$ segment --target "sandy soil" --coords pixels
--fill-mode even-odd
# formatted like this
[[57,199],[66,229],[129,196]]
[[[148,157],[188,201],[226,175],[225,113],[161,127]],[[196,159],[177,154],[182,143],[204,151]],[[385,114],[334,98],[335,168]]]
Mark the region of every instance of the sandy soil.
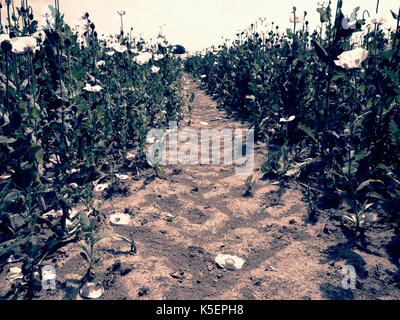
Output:
[[[258,169],[254,173],[255,184],[253,197],[244,197],[246,176],[236,175],[234,166],[214,165],[164,166],[166,179],[146,180],[153,172],[141,172],[141,179],[126,181],[131,196],[114,198],[103,202],[101,210],[104,216],[98,232],[112,232],[122,234],[134,234],[138,251],[136,256],[127,255],[128,245],[115,240],[105,239],[96,246],[102,259],[95,269],[97,280],[103,284],[105,291],[101,299],[325,299],[400,299],[400,291],[395,281],[399,265],[399,237],[394,234],[392,226],[382,222],[367,232],[367,245],[363,246],[351,240],[343,230],[338,211],[322,215],[317,224],[308,223],[308,209],[303,200],[302,190],[294,183],[280,189],[273,181],[262,180],[262,174]],[[39,293],[38,299],[79,299],[79,281],[86,272],[77,244],[72,244],[62,250],[54,262],[57,269],[57,291]],[[203,92],[187,74],[183,79],[184,94],[196,93],[195,106],[191,127],[220,129],[233,127],[239,128],[247,126],[229,118],[217,107],[217,103]],[[242,270],[230,271],[219,268],[214,261],[215,256],[220,253],[236,255],[246,260]],[[357,273],[357,290],[343,290],[342,285],[342,269],[345,264],[354,266]],[[109,219],[110,214],[122,212],[127,209],[134,214],[129,226],[110,226]],[[260,144],[256,146],[255,168],[260,168],[266,156],[266,145]],[[11,284],[5,279],[5,270],[0,279],[0,295],[6,294]],[[172,222],[168,215],[175,216]]]

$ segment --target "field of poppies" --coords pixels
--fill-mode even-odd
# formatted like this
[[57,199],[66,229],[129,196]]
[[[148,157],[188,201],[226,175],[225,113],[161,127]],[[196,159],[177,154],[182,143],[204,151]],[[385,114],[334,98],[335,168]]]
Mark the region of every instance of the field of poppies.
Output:
[[[21,280],[15,286],[15,292],[30,295],[40,286],[39,266],[42,261],[67,244],[84,238],[92,245],[95,241],[93,232],[98,216],[94,193],[104,191],[111,195],[127,192],[119,183],[126,178],[125,170],[138,171],[147,166],[143,153],[148,128],[161,128],[170,121],[178,121],[182,118],[181,99],[178,80],[181,73],[181,63],[177,55],[184,49],[170,46],[162,35],[150,44],[141,39],[134,39],[129,31],[125,32],[123,24],[124,11],[115,12],[121,16],[121,33],[114,37],[106,37],[97,33],[96,26],[89,13],[84,13],[75,26],[67,25],[59,9],[57,0],[38,20],[34,16],[27,0],[18,5],[15,1],[0,1],[6,16],[0,16],[0,102],[0,264],[15,259],[22,261],[22,268],[18,268],[16,278]],[[85,258],[91,266],[91,257],[88,251]],[[76,206],[85,208],[77,213]]]
[[[257,138],[269,142],[269,155],[262,169],[266,178],[280,179],[282,183],[296,178],[304,187],[311,220],[317,220],[321,213],[319,209],[337,207],[343,201],[348,205],[350,213],[344,216],[352,226],[354,235],[362,238],[366,223],[374,220],[374,212],[381,210],[386,213],[386,219],[393,222],[399,221],[400,179],[399,163],[400,138],[400,47],[399,12],[380,12],[378,0],[376,12],[363,11],[360,7],[348,10],[340,0],[334,8],[331,1],[318,2],[317,10],[320,16],[320,26],[316,31],[309,29],[308,14],[294,7],[290,15],[291,29],[283,30],[273,23],[266,26],[265,20],[261,19],[239,34],[233,43],[214,47],[187,60],[185,68],[200,79],[208,92],[216,97],[227,112],[249,121],[255,130]],[[394,23],[397,28],[387,28],[388,23]]]

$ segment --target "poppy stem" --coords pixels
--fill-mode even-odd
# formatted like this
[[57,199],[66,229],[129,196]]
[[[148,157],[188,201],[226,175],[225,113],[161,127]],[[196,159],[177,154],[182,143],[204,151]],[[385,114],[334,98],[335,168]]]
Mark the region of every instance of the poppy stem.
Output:
[[320,33],[320,43],[322,44],[323,30],[323,22],[321,22]]
[[59,21],[60,15],[60,11],[59,0],[55,0],[55,9],[56,13],[55,20],[55,29],[58,30]]
[[354,131],[355,111],[355,106],[357,102],[358,90],[358,86],[357,77],[354,71],[353,75],[354,83],[354,97],[353,104],[351,107],[350,128],[350,133],[348,149],[348,162],[349,160],[348,166],[349,164],[348,173],[348,177],[350,184],[351,182],[352,174],[351,170],[352,162],[352,154],[351,156],[352,150],[352,146]]
[[3,29],[2,16],[2,9],[1,11],[2,7],[2,4],[0,4],[0,33],[3,33]]
[[[33,108],[36,108],[36,86],[34,70],[33,64],[33,60],[32,53],[30,53],[29,56],[30,65],[32,80],[32,88],[33,104]],[[35,118],[35,127],[37,127],[37,122]]]
[[6,102],[7,110],[10,114],[11,112],[10,108],[9,91],[9,64],[8,53],[6,50],[5,54],[6,66]]
[[10,1],[6,1],[7,8],[7,12],[8,28],[8,32],[11,32],[12,28],[11,23],[10,6],[11,2]]
[[400,7],[399,9],[398,15],[397,17],[397,21],[396,32],[394,37],[393,46],[393,50],[395,50],[397,45],[397,38],[398,40],[400,29],[399,31],[400,21]]
[[293,32],[295,36],[296,30],[296,9],[294,6],[293,10],[294,22],[294,31]]
[[16,13],[14,0],[12,0],[12,19],[14,22],[14,28],[16,32],[18,29],[18,22],[16,17]]

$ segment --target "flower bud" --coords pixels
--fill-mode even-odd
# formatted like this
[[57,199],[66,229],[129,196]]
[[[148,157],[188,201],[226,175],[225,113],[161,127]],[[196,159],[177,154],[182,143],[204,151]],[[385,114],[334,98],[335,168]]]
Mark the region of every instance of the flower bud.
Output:
[[72,43],[70,39],[69,40],[68,38],[64,40],[64,43],[66,47],[70,47]]
[[10,41],[6,40],[1,43],[1,47],[4,52],[10,52],[12,49],[12,45]]

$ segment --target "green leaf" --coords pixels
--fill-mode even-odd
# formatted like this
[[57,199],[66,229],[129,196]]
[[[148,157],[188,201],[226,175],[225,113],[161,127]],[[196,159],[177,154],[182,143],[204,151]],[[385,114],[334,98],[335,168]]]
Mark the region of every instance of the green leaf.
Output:
[[328,11],[324,8],[317,8],[317,11],[320,15],[320,22],[323,23],[329,22],[329,15]]
[[312,129],[304,125],[300,124],[297,128],[302,131],[310,137],[316,142],[318,142],[318,141],[315,136],[315,134]]
[[3,136],[0,136],[0,144],[11,144],[15,142],[16,140],[16,139]]
[[400,130],[396,122],[392,121],[391,120],[390,127],[390,136],[392,144],[400,151]]
[[80,254],[83,259],[88,263],[90,264],[90,259],[88,255],[87,256],[86,252],[81,252]]
[[353,11],[351,15],[350,20],[353,21],[357,19],[357,14],[360,9],[360,7],[356,7]]
[[17,214],[13,215],[12,215],[9,217],[11,225],[13,229],[13,230],[17,230],[24,226],[26,224],[25,220],[21,215]]
[[346,78],[346,74],[342,72],[337,72],[333,75],[332,80],[332,81],[336,81],[340,79],[344,79]]
[[357,188],[356,193],[360,192],[360,191],[369,186],[372,184],[381,184],[385,185],[383,184],[385,183],[380,180],[376,180],[370,179],[372,180],[368,180],[364,182]]
[[83,230],[85,231],[89,230],[91,225],[90,220],[87,213],[85,211],[81,211],[80,213],[79,211],[79,221]]
[[367,150],[363,149],[365,150],[360,151],[355,157],[355,161],[359,162],[360,161],[364,159],[364,158],[368,156],[369,152],[368,154]]
[[381,195],[376,192],[371,192],[367,194],[367,197],[380,200],[384,200],[385,198]]
[[36,161],[36,162],[38,165],[42,165],[43,164],[43,160],[44,154],[42,147],[38,144],[33,144],[35,145],[32,145],[30,150],[31,154]]
[[8,212],[8,207],[12,204],[16,202],[20,197],[20,193],[16,190],[12,190],[8,192],[0,202],[0,211],[1,213],[6,212]]

